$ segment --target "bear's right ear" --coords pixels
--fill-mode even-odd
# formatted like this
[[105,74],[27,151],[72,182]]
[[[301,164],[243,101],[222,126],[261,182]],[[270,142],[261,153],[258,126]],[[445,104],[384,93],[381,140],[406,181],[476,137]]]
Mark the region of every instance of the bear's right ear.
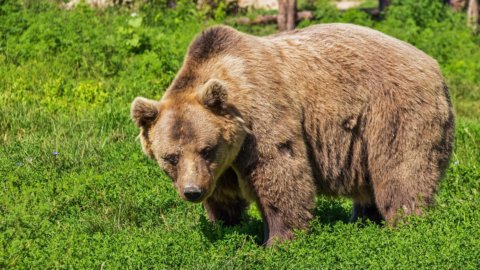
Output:
[[145,128],[151,125],[151,124],[156,118],[159,112],[159,102],[141,97],[136,97],[131,106],[131,117],[138,127],[141,127]]
[[198,95],[201,103],[208,108],[217,110],[226,109],[227,107],[228,95],[226,86],[220,81],[216,79],[209,79],[199,90]]

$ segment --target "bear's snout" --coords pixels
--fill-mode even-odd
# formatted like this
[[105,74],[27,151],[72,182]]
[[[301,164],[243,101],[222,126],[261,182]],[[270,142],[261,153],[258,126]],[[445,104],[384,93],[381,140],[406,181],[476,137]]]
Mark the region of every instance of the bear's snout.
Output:
[[185,197],[188,201],[195,202],[199,200],[202,196],[203,194],[202,189],[197,186],[188,186],[184,188],[184,192],[183,193]]

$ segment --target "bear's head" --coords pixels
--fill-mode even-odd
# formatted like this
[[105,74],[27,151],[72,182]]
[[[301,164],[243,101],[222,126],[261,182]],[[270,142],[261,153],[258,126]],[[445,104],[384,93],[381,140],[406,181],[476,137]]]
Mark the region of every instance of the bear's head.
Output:
[[235,109],[229,102],[229,89],[228,83],[215,79],[211,79],[199,86],[193,91],[182,91],[177,92],[167,91],[161,101],[156,101],[138,97],[133,101],[131,109],[131,115],[135,123],[140,129],[140,138],[143,150],[146,154],[156,160],[161,168],[165,171],[172,180],[181,197],[192,202],[201,202],[210,196],[215,189],[217,181],[224,171],[231,166],[241,147],[248,131],[243,120]]

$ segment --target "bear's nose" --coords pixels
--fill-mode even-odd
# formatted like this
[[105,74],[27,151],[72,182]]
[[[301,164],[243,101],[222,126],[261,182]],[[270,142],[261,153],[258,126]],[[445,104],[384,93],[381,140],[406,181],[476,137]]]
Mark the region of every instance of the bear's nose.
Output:
[[202,191],[199,187],[195,186],[188,186],[184,188],[184,196],[186,197],[188,201],[197,201],[202,195]]

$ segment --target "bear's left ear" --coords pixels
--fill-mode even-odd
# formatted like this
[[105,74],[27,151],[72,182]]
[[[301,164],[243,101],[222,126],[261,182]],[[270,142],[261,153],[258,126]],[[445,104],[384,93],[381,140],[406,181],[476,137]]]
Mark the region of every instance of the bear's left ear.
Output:
[[159,112],[159,102],[141,97],[136,97],[131,106],[131,117],[138,127],[143,128],[148,128],[150,125],[156,118]]
[[216,79],[209,79],[207,83],[200,88],[198,95],[201,103],[208,108],[218,110],[226,109],[227,105],[228,98],[227,89],[225,85],[220,81]]

